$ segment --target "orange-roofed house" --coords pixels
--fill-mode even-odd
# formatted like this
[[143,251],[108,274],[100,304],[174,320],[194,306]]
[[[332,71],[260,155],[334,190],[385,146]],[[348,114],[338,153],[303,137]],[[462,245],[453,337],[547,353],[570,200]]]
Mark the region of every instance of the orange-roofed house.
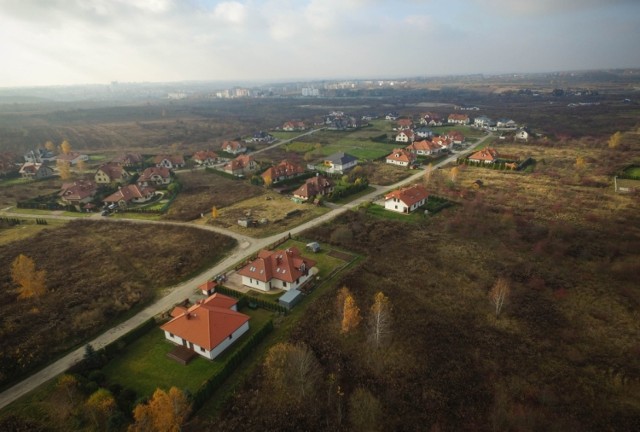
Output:
[[406,143],[409,142],[413,142],[415,138],[415,135],[412,130],[403,130],[396,135],[395,140],[397,142],[402,142]]
[[252,155],[239,155],[234,159],[227,163],[223,168],[224,171],[230,174],[237,176],[253,173],[259,169],[259,165],[254,159]]
[[470,123],[470,119],[468,115],[464,114],[455,114],[455,113],[449,115],[447,121],[450,124],[468,124]]
[[411,129],[413,125],[413,121],[412,120],[407,118],[402,118],[404,119],[398,119],[397,122],[397,130],[406,130]]
[[219,158],[218,154],[210,150],[199,151],[195,152],[192,158],[195,163],[199,165],[209,166],[213,165],[217,162]]
[[188,308],[180,306],[176,307],[171,313],[172,319],[161,327],[167,339],[178,345],[183,346],[208,359],[213,360],[249,330],[249,316],[241,313],[237,312],[237,300],[217,293]]
[[394,151],[386,157],[386,163],[390,164],[404,167],[408,167],[414,163],[417,157],[411,152],[405,149],[394,149]]
[[276,183],[283,180],[294,178],[304,173],[305,171],[304,167],[298,164],[291,162],[287,160],[283,160],[276,165],[271,167],[264,171],[261,175],[266,184],[269,179],[272,183]]
[[228,153],[235,155],[247,152],[247,148],[242,142],[238,141],[224,141],[221,146],[221,150]]
[[301,287],[308,280],[311,275],[311,270],[316,264],[316,262],[301,255],[300,251],[296,247],[292,247],[285,250],[279,250],[273,251],[265,250],[261,250],[256,259],[237,272],[242,276],[242,281],[243,285],[263,291],[270,291],[273,287],[287,291]]
[[210,280],[200,285],[198,288],[203,294],[204,295],[208,295],[208,296],[212,295],[215,291],[215,289],[218,285],[216,281],[212,281]]
[[428,198],[428,192],[423,186],[416,184],[411,186],[396,190],[389,193],[385,196],[385,209],[401,213],[410,213],[426,203]]
[[155,195],[155,189],[148,187],[143,187],[136,184],[132,184],[127,186],[119,187],[117,192],[103,199],[103,200],[106,205],[115,204],[122,208],[124,208],[133,203],[143,203],[150,200]]
[[499,157],[498,153],[495,149],[491,148],[485,148],[469,156],[468,159],[469,161],[487,164],[495,163]]
[[170,155],[164,154],[162,155],[158,155],[154,157],[153,161],[156,167],[162,167],[170,169],[174,169],[181,168],[185,166],[185,161],[183,155]]
[[421,156],[436,154],[442,150],[441,146],[428,140],[420,140],[422,141],[417,141],[404,148],[408,151],[416,155],[423,155]]

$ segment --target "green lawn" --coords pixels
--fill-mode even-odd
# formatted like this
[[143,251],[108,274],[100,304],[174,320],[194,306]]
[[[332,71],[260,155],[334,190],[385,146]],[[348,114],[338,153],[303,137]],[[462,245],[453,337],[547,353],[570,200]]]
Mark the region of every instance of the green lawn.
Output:
[[6,186],[10,186],[32,182],[35,180],[30,179],[26,179],[21,177],[17,177],[15,178],[5,179],[1,181],[0,182],[0,187]]
[[336,268],[341,266],[345,263],[342,260],[328,255],[332,247],[329,245],[321,244],[320,252],[314,253],[306,249],[306,242],[291,239],[279,246],[278,249],[286,248],[294,246],[298,248],[304,256],[317,262],[316,265],[319,271],[318,275],[322,280]]
[[425,220],[423,210],[419,209],[409,214],[400,213],[393,211],[385,209],[384,206],[379,205],[375,204],[370,204],[366,209],[367,213],[376,217],[384,219],[407,222],[410,223],[418,223]]
[[225,362],[234,351],[243,345],[248,338],[266,324],[272,316],[272,312],[261,309],[253,310],[247,308],[241,312],[251,316],[249,331],[219,357],[212,362],[198,355],[188,365],[184,366],[165,356],[176,346],[165,339],[163,331],[158,328],[154,329],[131,344],[115,359],[102,369],[110,383],[116,383],[136,391],[139,397],[149,396],[158,388],[167,389],[174,386],[194,392],[209,378],[214,375],[223,367]]
[[334,202],[336,204],[346,204],[351,202],[358,198],[359,198],[372,192],[376,189],[372,186],[368,186],[367,188],[357,193],[350,195],[344,197]]
[[639,177],[640,179],[640,166],[633,166],[624,170],[624,174],[630,176],[635,177]]
[[271,131],[270,134],[276,138],[281,140],[285,140],[293,138],[305,132],[295,131],[290,132],[280,131]]

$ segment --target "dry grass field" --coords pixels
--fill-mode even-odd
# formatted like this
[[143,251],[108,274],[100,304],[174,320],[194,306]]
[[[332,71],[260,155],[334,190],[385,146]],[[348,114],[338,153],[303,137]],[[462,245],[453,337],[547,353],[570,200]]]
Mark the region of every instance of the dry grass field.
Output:
[[[219,210],[218,218],[208,221],[213,225],[218,226],[255,237],[263,237],[290,229],[327,212],[329,208],[314,206],[310,204],[298,204],[286,197],[272,191],[267,191],[264,195],[244,200]],[[249,228],[245,228],[238,225],[237,221],[248,216],[259,222],[263,217],[269,221],[266,225]],[[297,211],[295,215],[287,217],[288,212]]]
[[[76,345],[134,309],[148,303],[159,289],[172,285],[222,258],[234,245],[233,239],[215,233],[189,228],[123,223],[111,223],[82,220],[47,228],[28,238],[14,241],[0,246],[0,336],[5,346],[0,352],[0,384],[12,379]],[[37,270],[45,270],[47,292],[41,297],[22,300],[17,299],[17,289],[10,276],[10,265],[20,253],[34,259]]]
[[4,184],[0,183],[0,208],[5,208],[11,206],[15,206],[16,202],[33,198],[37,196],[50,194],[59,191],[62,182],[58,177],[37,181],[13,181],[8,184]]

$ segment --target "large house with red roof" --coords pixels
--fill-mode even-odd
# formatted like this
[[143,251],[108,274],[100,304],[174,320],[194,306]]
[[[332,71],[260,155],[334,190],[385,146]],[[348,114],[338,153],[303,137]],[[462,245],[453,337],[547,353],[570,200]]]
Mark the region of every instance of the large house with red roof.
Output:
[[124,183],[130,178],[130,174],[124,169],[122,165],[113,162],[109,162],[100,166],[95,172],[94,179],[97,184]]
[[415,138],[415,133],[411,130],[403,130],[396,135],[395,140],[397,142],[401,142],[405,143],[409,142],[413,142]]
[[169,169],[164,167],[149,167],[144,170],[140,175],[137,181],[138,186],[144,187],[155,186],[161,186],[170,184],[172,180],[171,173]]
[[208,359],[213,360],[249,330],[249,323],[250,317],[237,311],[237,300],[218,293],[216,293],[206,299],[200,301],[188,308],[180,306],[175,307],[171,313],[172,319],[161,327],[165,334],[165,338],[178,345],[183,346]]
[[393,152],[386,157],[386,163],[390,164],[404,167],[408,167],[414,163],[416,159],[415,154],[405,149],[394,149]]
[[210,150],[204,150],[202,151],[198,151],[193,154],[192,159],[196,164],[206,166],[213,165],[217,162],[219,158],[218,154]]
[[235,155],[247,152],[247,148],[242,142],[238,141],[224,141],[221,146],[221,150],[228,153]]
[[426,203],[428,196],[427,190],[422,186],[418,184],[414,184],[414,185],[393,191],[385,195],[385,209],[401,213],[410,213]]
[[131,167],[143,164],[144,160],[143,156],[138,153],[127,153],[125,154],[121,154],[112,159],[112,162],[127,167]]
[[79,180],[77,181],[63,184],[59,193],[60,199],[66,204],[75,205],[86,204],[93,200],[98,188],[95,182],[90,180]]
[[54,172],[52,168],[42,163],[38,163],[26,162],[20,167],[19,173],[22,178],[37,179],[41,179],[53,176]]
[[282,160],[280,163],[265,170],[261,175],[266,184],[267,182],[276,183],[283,180],[294,178],[304,173],[305,171],[304,167],[298,164],[291,162],[287,160]]
[[299,288],[308,280],[311,275],[311,270],[316,264],[316,262],[301,255],[300,251],[296,247],[292,247],[285,250],[277,250],[273,251],[265,250],[261,250],[258,254],[257,258],[237,272],[242,278],[243,285],[263,291],[269,291],[273,288],[282,289],[286,291]]
[[302,121],[288,121],[283,124],[282,129],[284,131],[302,131],[306,129],[306,124]]
[[317,176],[307,179],[306,182],[293,192],[294,199],[295,198],[302,201],[307,201],[319,196],[323,196],[333,192],[334,186],[330,179],[323,176],[317,175]]
[[132,203],[143,203],[150,200],[154,196],[155,192],[154,188],[140,186],[135,184],[120,187],[118,191],[107,197],[103,200],[106,205],[115,204],[122,208],[125,208]]
[[495,163],[499,157],[498,153],[494,148],[486,148],[481,150],[474,153],[468,157],[468,161],[487,164]]
[[168,155],[158,155],[154,157],[153,161],[156,167],[164,167],[170,169],[174,169],[181,168],[185,166],[185,161],[183,155]]
[[447,122],[450,124],[463,124],[465,125],[470,123],[470,119],[468,115],[464,114],[459,114],[453,113],[448,116]]
[[235,176],[239,176],[252,173],[258,170],[259,166],[258,164],[251,155],[239,155],[234,159],[227,163],[223,168],[224,171]]
[[404,149],[416,155],[425,156],[439,153],[444,148],[440,145],[428,140],[415,141]]

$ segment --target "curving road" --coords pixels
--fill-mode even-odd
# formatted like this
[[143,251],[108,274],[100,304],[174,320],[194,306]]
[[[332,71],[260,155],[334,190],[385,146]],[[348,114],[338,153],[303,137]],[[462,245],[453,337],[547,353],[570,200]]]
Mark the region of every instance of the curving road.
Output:
[[[418,170],[415,174],[397,183],[387,186],[374,186],[376,190],[349,203],[333,209],[317,218],[284,232],[265,238],[254,238],[213,226],[190,223],[144,220],[138,219],[119,219],[101,218],[110,223],[128,222],[150,224],[187,226],[217,232],[234,238],[239,242],[231,254],[217,264],[193,278],[165,290],[165,295],[128,320],[110,329],[89,342],[95,349],[100,349],[124,335],[150,318],[170,309],[177,303],[192,295],[201,284],[224,272],[243,258],[253,254],[278,240],[288,233],[297,234],[310,228],[326,222],[349,210],[354,208],[365,202],[371,201],[393,189],[420,179],[424,174],[424,170]],[[4,407],[30,391],[67,370],[71,366],[81,360],[84,354],[84,346],[66,355],[20,382],[0,394],[0,408]],[[41,218],[44,216],[18,213],[12,213],[7,209],[3,209],[0,213],[9,216],[18,216],[22,218]],[[441,167],[457,159],[461,154],[453,154],[452,156],[436,164],[433,168]],[[45,217],[55,219],[70,220],[77,219],[69,216],[52,215]],[[477,142],[472,148],[479,146],[493,134],[488,134]]]

